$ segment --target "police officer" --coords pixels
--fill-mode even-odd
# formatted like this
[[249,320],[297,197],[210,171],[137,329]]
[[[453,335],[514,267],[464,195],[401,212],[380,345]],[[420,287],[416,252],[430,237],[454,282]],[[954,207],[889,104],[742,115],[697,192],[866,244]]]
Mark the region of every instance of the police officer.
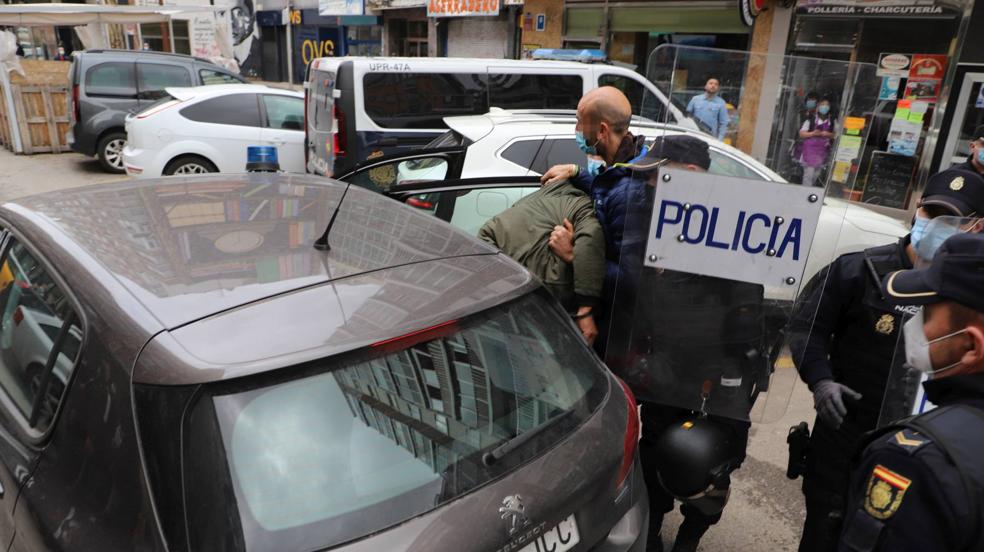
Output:
[[906,362],[913,368],[931,376],[923,385],[927,398],[939,408],[876,432],[853,473],[844,530],[839,546],[841,551],[984,551],[984,368],[984,235],[962,233],[946,240],[927,269],[896,271],[885,279],[883,293],[890,303],[900,305],[924,305],[923,310],[904,325]]
[[984,125],[980,125],[975,128],[970,140],[969,145],[970,152],[967,160],[963,163],[955,165],[953,168],[961,169],[984,174]]
[[[658,172],[665,168],[705,172],[711,167],[708,143],[690,135],[658,137],[643,161],[627,166],[633,170],[633,181],[626,191],[626,223],[623,236],[617,295],[614,299],[612,335],[606,362],[626,381],[641,402],[642,434],[640,456],[650,500],[649,550],[663,550],[661,531],[665,514],[673,509],[675,501],[679,499],[684,520],[677,532],[673,552],[694,552],[705,532],[720,520],[729,495],[730,475],[744,461],[749,429],[748,414],[752,400],[749,390],[754,384],[745,367],[750,363],[764,371],[764,359],[747,353],[760,345],[763,286],[682,272],[645,268],[641,265],[652,201],[645,198],[659,185]],[[708,394],[707,414],[674,404],[677,395],[689,393],[697,399],[708,382],[716,389]],[[644,357],[641,363],[615,357],[624,351],[632,351]],[[736,383],[719,393],[722,378]]]
[[[916,215],[911,233],[895,243],[841,256],[823,270],[801,292],[802,301],[798,306],[790,325],[790,345],[792,356],[801,377],[813,393],[817,417],[810,440],[803,485],[807,511],[799,552],[834,551],[842,525],[852,454],[864,433],[876,427],[906,308],[888,302],[880,291],[880,280],[891,272],[912,267],[920,251],[927,262],[941,241],[925,233],[931,219],[941,216],[979,217],[984,211],[984,177],[976,173],[950,168],[930,178]],[[980,228],[964,228],[965,232]]]

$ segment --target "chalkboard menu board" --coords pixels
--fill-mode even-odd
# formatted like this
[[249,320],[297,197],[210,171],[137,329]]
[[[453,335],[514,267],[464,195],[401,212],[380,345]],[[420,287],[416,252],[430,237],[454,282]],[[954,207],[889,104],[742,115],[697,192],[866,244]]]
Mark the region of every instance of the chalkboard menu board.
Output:
[[862,195],[862,202],[901,209],[905,209],[916,164],[917,158],[913,157],[882,152],[874,152],[871,157],[865,185]]

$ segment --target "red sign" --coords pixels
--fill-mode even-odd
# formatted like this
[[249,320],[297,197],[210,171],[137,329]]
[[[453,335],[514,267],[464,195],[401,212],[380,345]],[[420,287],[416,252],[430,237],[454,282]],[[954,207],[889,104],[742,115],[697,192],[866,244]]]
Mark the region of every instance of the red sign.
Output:
[[909,79],[934,79],[943,80],[947,63],[947,55],[937,55],[915,54],[913,57],[909,72]]
[[499,13],[499,6],[500,0],[429,0],[427,10],[427,16],[434,17],[473,16],[497,16]]

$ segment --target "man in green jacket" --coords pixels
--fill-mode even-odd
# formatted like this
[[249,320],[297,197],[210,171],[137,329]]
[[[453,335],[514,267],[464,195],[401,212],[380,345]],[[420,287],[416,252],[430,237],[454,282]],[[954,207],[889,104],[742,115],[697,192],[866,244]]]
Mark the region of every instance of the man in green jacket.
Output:
[[[546,287],[572,316],[590,346],[598,334],[593,314],[601,295],[605,271],[605,243],[602,229],[595,215],[594,206],[590,197],[567,181],[551,186],[546,186],[516,202],[513,206],[489,220],[479,231],[479,237],[495,246],[539,277]],[[573,237],[573,252],[567,260],[553,253],[550,246],[551,235],[558,226],[565,228]]]

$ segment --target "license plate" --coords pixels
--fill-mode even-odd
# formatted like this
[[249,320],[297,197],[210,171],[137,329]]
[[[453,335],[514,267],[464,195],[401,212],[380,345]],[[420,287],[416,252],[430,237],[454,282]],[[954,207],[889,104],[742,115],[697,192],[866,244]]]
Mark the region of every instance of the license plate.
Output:
[[536,539],[522,548],[519,552],[565,552],[575,547],[580,541],[578,529],[573,513],[553,528],[547,530]]

